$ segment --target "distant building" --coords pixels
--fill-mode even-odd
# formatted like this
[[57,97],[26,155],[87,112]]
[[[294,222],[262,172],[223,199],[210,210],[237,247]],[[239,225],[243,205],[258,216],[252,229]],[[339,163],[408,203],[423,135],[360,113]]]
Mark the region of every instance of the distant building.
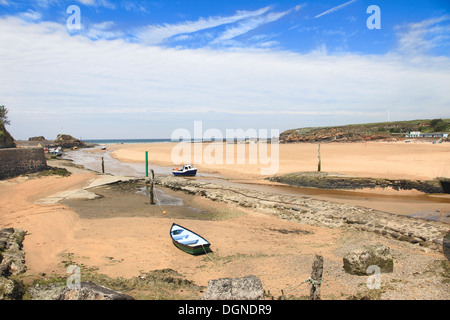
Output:
[[413,131],[405,137],[412,138],[446,138],[448,137],[448,133],[422,133],[418,131]]

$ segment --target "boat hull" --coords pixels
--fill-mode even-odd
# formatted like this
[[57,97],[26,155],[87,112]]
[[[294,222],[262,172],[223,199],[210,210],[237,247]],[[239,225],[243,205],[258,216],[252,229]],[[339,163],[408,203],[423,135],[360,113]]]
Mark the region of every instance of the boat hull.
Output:
[[210,245],[211,244],[200,246],[192,247],[184,245],[181,244],[174,240],[173,239],[173,243],[176,247],[185,252],[192,255],[198,255],[205,254],[209,252],[211,252]]
[[[211,251],[209,242],[201,236],[190,230],[174,223],[170,231],[170,235],[173,243],[176,247],[185,252],[192,255],[196,255],[205,254]],[[191,244],[191,245],[183,243],[183,239],[186,243],[188,239],[192,239],[200,244]],[[183,230],[183,231],[174,236],[174,230]],[[175,238],[178,236],[179,239]]]
[[173,171],[173,175],[178,176],[196,176],[197,172],[197,170],[192,170],[188,171],[184,171],[186,172],[178,171]]

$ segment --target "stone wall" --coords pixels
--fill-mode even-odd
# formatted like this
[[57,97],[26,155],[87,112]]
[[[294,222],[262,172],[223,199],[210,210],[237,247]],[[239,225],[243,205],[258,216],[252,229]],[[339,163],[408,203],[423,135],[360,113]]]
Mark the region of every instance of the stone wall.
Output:
[[47,168],[47,164],[43,148],[13,148],[9,149],[0,149],[0,179],[8,178],[17,176],[22,174],[39,172]]

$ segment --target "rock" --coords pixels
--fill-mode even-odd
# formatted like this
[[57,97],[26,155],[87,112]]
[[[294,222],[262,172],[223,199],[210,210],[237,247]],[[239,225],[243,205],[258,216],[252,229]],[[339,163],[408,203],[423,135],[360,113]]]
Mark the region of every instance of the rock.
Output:
[[6,228],[8,229],[0,229],[0,276],[8,277],[12,275],[17,275],[22,273],[26,271],[25,260],[25,255],[22,249],[22,243],[25,237],[26,231],[21,229]]
[[255,276],[248,276],[241,278],[225,278],[209,281],[207,290],[201,300],[264,300],[264,291],[260,279]]
[[19,281],[14,280],[3,277],[0,276],[0,300],[16,300],[21,299],[24,293],[24,284]]
[[9,133],[6,129],[3,123],[0,120],[0,149],[5,148],[16,148],[16,145],[14,139]]
[[59,295],[55,300],[135,300],[132,297],[124,294],[102,286],[95,284],[91,282],[81,282],[81,289],[70,289],[66,287],[61,291]]
[[62,147],[63,148],[84,147],[87,147],[88,145],[86,143],[71,136],[66,134],[58,134],[57,137],[56,141],[55,139],[55,144]]
[[32,296],[32,300],[56,300],[60,297],[61,293],[65,288],[65,287],[56,284],[52,284],[52,285],[43,286],[37,285],[28,289],[29,294]]
[[368,245],[361,249],[354,250],[349,253],[343,258],[344,268],[345,271],[350,274],[359,275],[365,276],[368,266],[375,265],[379,267],[381,272],[386,273],[393,272],[393,268],[394,264],[393,258],[390,252],[390,248],[382,244],[376,244],[372,245]]
[[46,141],[45,137],[41,136],[37,136],[39,137],[31,137],[30,136],[29,141]]

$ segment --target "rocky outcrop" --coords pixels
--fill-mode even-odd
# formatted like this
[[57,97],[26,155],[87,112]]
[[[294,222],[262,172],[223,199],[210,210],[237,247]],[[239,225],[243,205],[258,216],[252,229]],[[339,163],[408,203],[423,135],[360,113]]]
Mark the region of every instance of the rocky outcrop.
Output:
[[201,300],[264,300],[264,290],[261,282],[259,278],[255,276],[247,276],[242,278],[225,278],[209,281],[207,290]]
[[23,294],[24,287],[21,282],[11,278],[26,271],[25,262],[25,255],[22,249],[22,243],[25,237],[26,231],[21,229],[5,228],[7,229],[0,229],[0,300],[9,300],[20,299]]
[[58,134],[56,140],[55,139],[55,144],[64,148],[82,147],[83,148],[88,146],[86,143],[71,136],[66,134]]
[[268,193],[241,188],[175,177],[156,177],[155,182],[164,187],[202,196],[215,201],[223,202],[242,207],[249,208],[287,220],[315,226],[333,228],[349,228],[354,230],[372,232],[379,234],[386,237],[437,250],[443,253],[444,238],[448,231],[448,225],[442,222],[417,219],[406,216],[397,215],[372,209],[301,197],[290,195]]
[[13,138],[6,129],[3,123],[0,120],[0,149],[5,148],[16,148],[16,146],[15,142]]
[[392,256],[390,252],[390,248],[382,244],[369,245],[363,248],[351,251],[346,255],[344,256],[343,261],[344,270],[349,274],[365,276],[367,275],[367,271],[370,266],[377,266],[382,273],[389,273],[393,272],[394,265],[394,261]]
[[45,137],[41,136],[37,136],[39,137],[31,137],[30,136],[29,141],[46,141]]

